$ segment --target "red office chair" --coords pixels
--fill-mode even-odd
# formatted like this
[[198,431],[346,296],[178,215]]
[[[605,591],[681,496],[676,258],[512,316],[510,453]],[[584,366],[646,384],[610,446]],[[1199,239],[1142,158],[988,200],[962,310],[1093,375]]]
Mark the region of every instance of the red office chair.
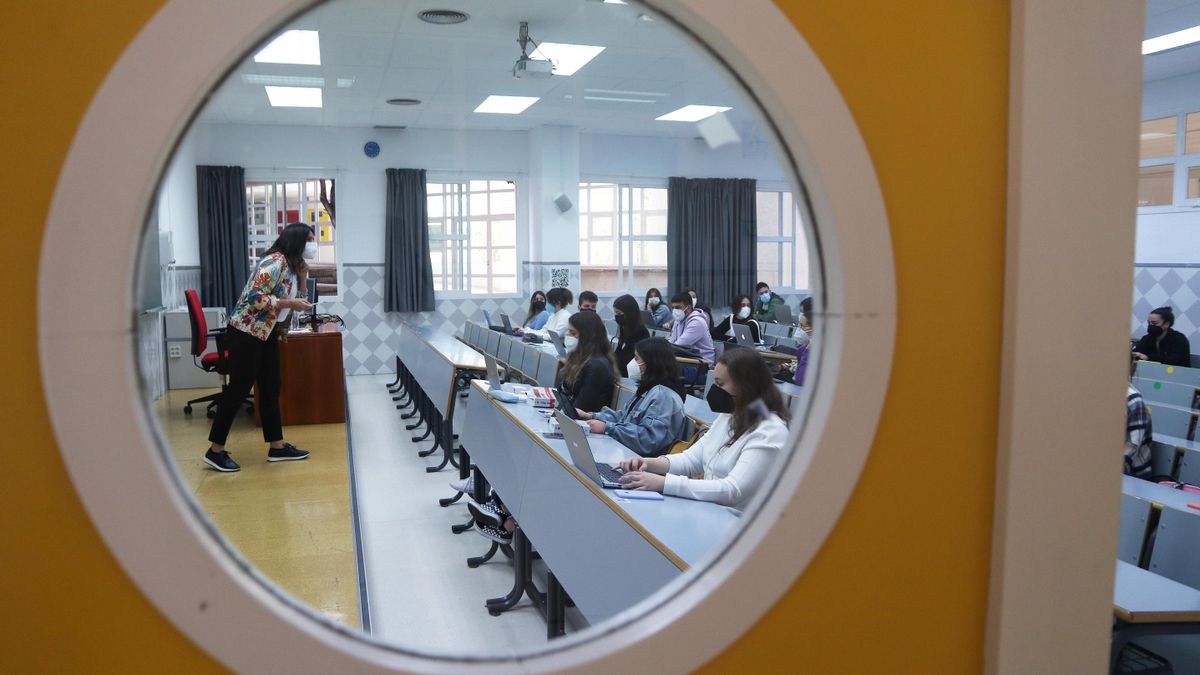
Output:
[[[196,366],[207,372],[217,372],[221,377],[222,391],[217,393],[188,401],[184,409],[185,414],[192,414],[192,404],[207,402],[206,413],[209,418],[215,417],[214,408],[223,394],[226,385],[229,365],[228,352],[224,345],[225,328],[208,331],[206,319],[197,292],[193,289],[186,289],[185,294],[189,316],[192,336],[191,353]],[[216,339],[217,348],[213,353],[205,354],[209,337]],[[246,401],[248,414],[253,412],[253,401],[248,397]]]

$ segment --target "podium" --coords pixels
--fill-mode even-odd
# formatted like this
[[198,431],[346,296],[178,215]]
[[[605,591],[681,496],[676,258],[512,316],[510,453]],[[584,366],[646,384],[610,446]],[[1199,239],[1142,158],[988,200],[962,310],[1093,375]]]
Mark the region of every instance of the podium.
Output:
[[[280,342],[281,376],[280,408],[283,426],[336,423],[345,423],[345,390],[341,333],[337,331],[324,332],[293,332]],[[255,387],[255,423],[261,427],[257,387]]]

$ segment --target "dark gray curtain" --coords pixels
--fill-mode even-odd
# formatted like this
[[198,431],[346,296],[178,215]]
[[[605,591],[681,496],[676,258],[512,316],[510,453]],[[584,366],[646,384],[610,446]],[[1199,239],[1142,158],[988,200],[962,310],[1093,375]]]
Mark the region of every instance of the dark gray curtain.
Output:
[[429,256],[427,210],[426,171],[420,169],[387,169],[385,260],[385,312],[400,312],[434,311],[435,307],[432,269]]
[[726,308],[734,295],[740,293],[753,295],[757,271],[756,226],[756,181],[752,179],[731,179],[717,178],[695,179],[670,177],[668,189],[668,286],[672,295],[690,287],[696,289],[702,304],[716,311]]
[[246,194],[243,168],[234,166],[196,166],[201,287],[200,292],[202,304],[206,307],[222,307],[232,309],[249,277],[249,262]]

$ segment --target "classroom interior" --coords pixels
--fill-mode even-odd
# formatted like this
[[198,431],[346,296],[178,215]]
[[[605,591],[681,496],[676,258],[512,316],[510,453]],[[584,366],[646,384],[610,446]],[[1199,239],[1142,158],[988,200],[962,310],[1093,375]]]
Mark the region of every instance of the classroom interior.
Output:
[[[554,385],[532,353],[545,351],[501,336],[500,316],[526,324],[530,294],[557,286],[598,293],[597,310],[616,339],[612,302],[629,292],[643,305],[647,288],[660,288],[665,303],[674,292],[668,276],[668,210],[671,176],[753,179],[755,280],[767,283],[794,311],[820,287],[811,216],[750,101],[699,48],[633,5],[598,2],[462,3],[463,17],[421,17],[417,3],[374,4],[342,0],[313,9],[239,64],[219,86],[178,145],[163,178],[143,249],[139,331],[142,377],[182,481],[233,549],[273,584],[328,619],[418,652],[455,655],[453,636],[467,630],[478,653],[513,656],[621,613],[638,600],[581,610],[568,590],[556,616],[545,590],[573,572],[550,569],[535,538],[525,563],[509,549],[475,537],[465,502],[482,496],[446,486],[472,474],[462,464],[471,423],[507,425],[472,411],[466,399],[491,400],[467,383],[487,376],[482,354],[493,358],[511,382]],[[218,391],[216,375],[195,372],[184,291],[218,297],[201,265],[209,260],[212,189],[198,174],[232,166],[251,268],[289,221],[310,223],[319,247],[312,271],[319,315],[339,336],[344,386],[328,388],[344,412],[327,424],[289,426],[287,433],[318,452],[282,480],[254,473],[281,470],[251,462],[242,476],[221,476],[199,462],[209,423],[185,402]],[[1200,171],[1189,165],[1200,152],[1200,102],[1193,93],[1200,78],[1199,46],[1146,55],[1132,336],[1143,335],[1151,308],[1174,305],[1178,331],[1200,340],[1200,320],[1187,316],[1200,297],[1199,266],[1190,259]],[[389,168],[424,169],[428,255],[435,302],[421,311],[387,311],[389,264]],[[1123,560],[1153,571],[1172,543],[1155,542],[1164,503],[1127,482],[1122,515]],[[1146,637],[1114,659],[1160,660],[1181,673],[1200,666],[1200,643],[1194,635]],[[1155,438],[1156,474],[1188,483],[1193,423]],[[1147,39],[1200,22],[1200,3],[1148,2]],[[1191,375],[1140,367],[1134,383],[1163,417],[1162,394]],[[525,564],[534,584],[501,612],[487,611]],[[450,378],[462,403],[430,402],[426,378]],[[718,535],[685,562],[653,536],[647,537],[683,570],[721,549]],[[510,113],[487,113],[480,103],[493,94],[531,97]],[[801,332],[789,323],[762,337],[786,356]],[[254,422],[248,414],[236,422],[234,447],[254,446]],[[317,51],[308,64],[273,55],[306,41]],[[715,324],[732,312],[728,298],[703,298]],[[719,106],[688,122],[672,118],[686,103]],[[418,372],[438,359],[457,361],[447,375]],[[686,286],[726,289],[701,273]],[[543,57],[557,64],[554,76],[535,73]],[[804,407],[798,393],[788,399],[801,426]],[[666,586],[672,574],[648,586],[647,596]],[[210,323],[224,319],[221,307],[209,307]],[[691,418],[701,431],[711,411]],[[286,95],[319,97],[314,100],[275,100]]]
[[[365,631],[418,653],[457,654],[466,631],[483,651],[507,656],[547,644],[547,618],[529,598],[497,617],[486,612],[482,599],[502,594],[513,580],[513,565],[503,556],[471,569],[462,562],[487,544],[470,532],[451,534],[468,517],[459,503],[441,507],[456,469],[425,472],[450,458],[442,451],[420,458],[433,440],[411,441],[416,433],[468,436],[458,417],[443,431],[426,424],[410,431],[398,407],[422,389],[411,364],[401,363],[407,335],[416,354],[448,337],[470,357],[499,351],[481,314],[523,316],[530,292],[565,277],[567,288],[598,290],[600,314],[610,321],[617,292],[666,285],[665,234],[645,233],[635,242],[613,227],[622,217],[661,217],[668,176],[754,177],[760,193],[758,219],[774,212],[778,227],[759,237],[757,278],[764,278],[792,307],[819,290],[820,279],[802,210],[790,211],[795,189],[746,103],[703,56],[657,43],[593,88],[583,85],[589,64],[559,94],[564,100],[629,97],[667,91],[668,83],[630,85],[649,58],[659,67],[673,67],[671,95],[707,93],[726,106],[739,140],[716,149],[694,123],[676,125],[572,105],[550,114],[535,107],[513,118],[462,113],[478,72],[450,84],[426,72],[426,85],[403,92],[423,101],[402,107],[356,91],[387,81],[389,64],[399,43],[416,47],[404,60],[405,75],[420,79],[419,71],[488,58],[507,64],[517,56],[512,18],[491,4],[472,9],[465,29],[503,24],[510,35],[489,40],[470,32],[467,46],[414,44],[405,30],[428,30],[397,2],[392,39],[363,39],[389,22],[372,3],[370,17],[357,16],[343,9],[299,20],[294,27],[321,32],[322,65],[303,71],[246,62],[234,70],[184,137],[163,177],[143,250],[138,329],[141,383],[175,466],[177,482],[216,525],[234,557],[251,565],[264,581],[333,623]],[[272,225],[291,219],[291,211],[314,225],[320,247],[319,312],[338,317],[344,384],[343,423],[288,426],[289,440],[316,451],[310,460],[277,467],[247,461],[236,476],[214,475],[197,462],[209,424],[201,405],[185,414],[186,401],[218,391],[212,380],[176,388],[171,382],[196,375],[179,315],[186,289],[201,287],[196,166],[244,166],[248,221],[266,213],[267,226],[251,233],[250,260],[261,254]],[[1194,339],[1200,320],[1187,317],[1198,297],[1190,227],[1193,187],[1189,139],[1200,60],[1186,47],[1146,58],[1132,338],[1143,336],[1150,308],[1174,305],[1178,329]],[[486,194],[485,204],[512,203],[513,211],[489,215],[481,258],[471,259],[471,231],[440,235],[436,309],[408,316],[383,311],[386,167],[426,167],[443,204]],[[1154,571],[1153,530],[1189,508],[1150,490],[1127,488],[1124,501],[1142,509],[1139,546],[1131,565]],[[1194,636],[1137,638],[1147,662],[1168,661],[1175,672],[1193,672],[1200,659]],[[302,86],[304,77],[320,77],[328,97],[317,111],[270,107],[262,86]],[[1200,23],[1194,2],[1147,2],[1147,38]],[[1155,446],[1156,461],[1184,483],[1195,417],[1183,433]],[[622,12],[623,28],[606,27],[633,43],[660,28],[617,2],[580,3],[589,12]],[[1137,374],[1154,391],[1187,385],[1186,372],[1149,369]],[[230,443],[249,448],[258,443],[252,415],[241,415]],[[561,3],[526,3],[532,36],[540,19],[552,23]],[[581,609],[568,602],[562,626],[569,635],[592,625]],[[544,586],[550,567],[535,559],[533,577]],[[339,31],[356,36],[336,60]],[[595,197],[612,198],[612,211],[595,208]],[[585,34],[604,35],[604,21],[594,21]],[[338,230],[328,204],[336,186]],[[564,213],[554,201],[560,194],[573,204]],[[1122,509],[1122,545],[1128,528]]]
[[[287,26],[232,69],[182,138],[163,176],[142,248],[138,352],[145,389],[181,484],[225,538],[230,554],[257,570],[273,587],[329,620],[407,650],[446,656],[511,656],[543,648],[549,637],[579,633],[686,582],[688,570],[715,558],[736,527],[741,510],[671,498],[659,509],[588,491],[575,474],[570,489],[586,502],[538,530],[535,513],[521,518],[530,545],[492,543],[473,530],[468,500],[519,499],[476,467],[482,492],[450,487],[472,474],[461,466],[472,444],[532,446],[536,459],[550,451],[539,424],[517,422],[525,433],[505,444],[475,433],[514,425],[515,419],[480,417],[490,399],[468,382],[487,379],[484,356],[495,359],[508,386],[554,385],[562,353],[501,335],[503,318],[519,328],[528,323],[531,293],[570,288],[574,312],[582,291],[594,291],[608,337],[617,342],[613,300],[629,292],[645,310],[647,289],[658,288],[663,306],[688,287],[716,325],[734,312],[735,292],[757,300],[760,281],[786,309],[754,332],[798,430],[806,403],[794,376],[798,351],[811,345],[800,301],[820,293],[812,225],[803,191],[793,186],[754,104],[705,52],[633,4],[539,0],[457,3],[461,16],[421,16],[426,3],[338,0],[316,8]],[[228,476],[202,462],[222,376],[197,367],[218,350],[214,336],[201,348],[188,292],[194,292],[209,330],[222,327],[243,284],[224,272],[228,213],[247,237],[231,246],[253,271],[288,222],[309,223],[318,248],[308,278],[317,302],[309,317],[298,314],[281,352],[286,440],[313,453],[309,460],[280,466],[259,461],[255,402],[235,419],[227,447],[244,469]],[[389,169],[422,169],[425,256],[435,301],[414,311],[387,311],[388,284],[418,260],[390,261],[396,193]],[[671,179],[737,179],[738,212],[715,207],[718,228],[736,233],[730,241],[704,247],[668,236],[669,204],[690,188],[668,186]],[[716,418],[704,399],[714,380],[711,359],[680,361],[702,370],[687,397],[687,442],[701,435]],[[596,537],[638,540],[602,551],[593,570],[577,558],[581,545],[566,523],[598,515]],[[693,279],[668,283],[671,246],[692,251]],[[492,95],[535,97],[520,111],[487,113],[479,106]],[[505,597],[523,570],[533,586],[495,612],[492,599]],[[753,269],[707,267],[736,246]],[[619,462],[619,443],[592,435],[591,451]],[[619,410],[638,385],[625,378],[614,387],[612,407]],[[643,568],[644,583],[621,582],[624,564]],[[312,101],[277,101],[282,94],[320,96]],[[309,39],[310,57],[285,53]],[[647,327],[661,338],[671,334],[652,319]],[[627,588],[592,598],[599,585]],[[568,551],[555,551],[552,538],[572,541]],[[606,513],[588,516],[598,497]],[[449,410],[442,388],[455,386]],[[473,636],[467,652],[455,636]],[[535,72],[550,60],[554,75]]]

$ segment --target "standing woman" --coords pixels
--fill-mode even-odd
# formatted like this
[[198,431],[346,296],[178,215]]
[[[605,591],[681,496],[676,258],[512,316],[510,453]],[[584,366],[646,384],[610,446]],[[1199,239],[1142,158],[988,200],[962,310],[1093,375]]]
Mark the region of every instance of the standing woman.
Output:
[[612,348],[602,320],[595,312],[580,312],[570,315],[568,334],[576,340],[576,344],[567,357],[560,371],[560,386],[570,399],[568,403],[586,412],[597,412],[612,402],[616,377],[616,364],[612,354]]
[[634,347],[639,342],[650,337],[635,300],[631,295],[626,294],[617,298],[613,304],[615,320],[618,325],[618,339],[615,355],[618,371],[621,377],[628,377],[628,365],[635,355]]
[[257,383],[264,441],[269,444],[268,462],[306,459],[309,453],[283,441],[279,402],[280,384],[280,367],[279,340],[291,312],[307,310],[312,306],[306,299],[296,297],[298,291],[306,288],[308,267],[304,261],[316,258],[317,248],[312,229],[304,223],[288,224],[261,261],[248,281],[231,314],[224,342],[230,365],[229,382],[219,402],[209,437],[211,445],[203,459],[208,465],[220,472],[237,472],[241,467],[229,456],[225,443],[234,418],[253,385]]
[[661,292],[656,288],[650,288],[646,293],[644,309],[651,313],[654,324],[659,328],[663,328],[671,319],[671,312],[669,307],[662,300]]
[[527,328],[535,330],[542,328],[550,316],[550,312],[546,309],[546,296],[542,291],[538,290],[533,293],[531,297],[527,316],[522,325]]
[[1133,357],[1139,360],[1147,360],[1175,366],[1190,367],[1190,345],[1186,336],[1172,328],[1176,319],[1170,306],[1155,308],[1149,313],[1147,335],[1140,339],[1133,351]]

